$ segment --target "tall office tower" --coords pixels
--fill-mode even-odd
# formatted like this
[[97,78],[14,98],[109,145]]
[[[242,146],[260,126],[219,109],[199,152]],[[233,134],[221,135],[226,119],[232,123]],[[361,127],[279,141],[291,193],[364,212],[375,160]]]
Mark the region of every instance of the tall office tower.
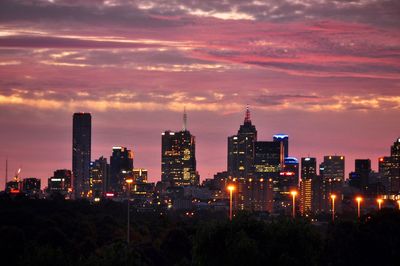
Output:
[[391,156],[383,157],[379,158],[379,173],[381,174],[383,182],[382,182],[385,187],[386,194],[392,198],[400,193],[400,138],[398,138],[391,147]]
[[324,160],[320,167],[320,174],[323,180],[324,185],[323,200],[324,200],[322,209],[326,212],[331,211],[331,207],[330,196],[334,194],[336,197],[335,209],[339,212],[341,211],[342,197],[342,193],[345,174],[345,156],[340,156],[334,155],[336,156],[324,156]]
[[253,171],[254,177],[259,178],[272,178],[275,180],[277,180],[279,176],[280,166],[280,144],[276,142],[268,141],[256,141],[255,144],[254,168]]
[[299,182],[299,164],[297,158],[293,157],[287,157],[286,159],[285,157],[283,168],[281,169],[279,181],[279,191],[282,192],[289,192],[293,189],[297,189]]
[[343,156],[338,156],[334,155],[336,156],[324,156],[323,167],[323,174],[325,179],[330,179],[334,180],[341,181],[343,182],[345,178],[345,157]]
[[162,182],[172,187],[179,186],[199,185],[199,176],[196,170],[195,143],[195,137],[187,129],[186,124],[187,116],[185,111],[184,113],[184,123],[183,130],[178,132],[166,131],[162,133],[161,169],[162,173]]
[[91,197],[98,198],[104,195],[105,192],[107,192],[107,186],[109,182],[109,164],[107,163],[107,159],[102,156],[98,159],[90,163],[90,186],[91,190],[90,191]]
[[74,195],[76,199],[79,198],[86,197],[90,189],[90,183],[89,185],[90,175],[91,147],[91,113],[75,113],[73,116],[73,148],[72,157],[73,185]]
[[122,192],[125,182],[126,178],[132,175],[133,165],[133,152],[125,147],[113,147],[112,155],[110,158],[110,168],[109,183],[107,189],[108,191],[117,192]]
[[67,194],[71,189],[71,185],[72,175],[71,171],[66,169],[59,169],[54,172],[53,177],[48,178],[48,190],[50,193],[55,192],[59,192],[63,194]]
[[361,190],[363,192],[367,192],[369,185],[369,177],[372,171],[371,168],[371,161],[368,159],[356,159],[355,162],[355,171],[349,174],[349,182],[350,186],[354,187]]
[[392,157],[396,159],[400,160],[400,138],[398,138],[391,147],[391,157]]
[[302,215],[306,215],[313,212],[313,202],[314,198],[313,191],[313,184],[316,180],[316,158],[305,157],[301,159],[301,171],[300,194],[300,211]]
[[241,178],[246,178],[251,176],[253,168],[254,160],[254,145],[257,140],[257,132],[255,127],[252,123],[250,117],[250,112],[247,106],[244,122],[240,127],[238,131],[237,135],[232,136],[228,137],[228,171],[229,175],[234,177]]
[[284,158],[289,157],[289,136],[286,134],[275,134],[273,137],[273,141],[280,143],[281,147],[281,149],[282,155],[281,153],[282,163],[284,159]]

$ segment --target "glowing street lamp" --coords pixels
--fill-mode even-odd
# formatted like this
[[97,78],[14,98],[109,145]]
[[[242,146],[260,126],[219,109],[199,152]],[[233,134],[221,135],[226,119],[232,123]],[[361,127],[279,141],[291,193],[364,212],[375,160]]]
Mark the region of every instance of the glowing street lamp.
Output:
[[399,210],[400,210],[400,200],[397,200],[397,202]]
[[377,200],[378,205],[378,209],[381,210],[382,205],[383,201],[383,199],[379,198]]
[[332,205],[332,222],[334,222],[335,216],[335,203],[336,195],[334,194],[331,195]]
[[294,219],[296,215],[295,206],[295,200],[297,193],[297,191],[291,191],[290,193],[292,196],[292,216]]
[[230,196],[230,201],[229,216],[230,221],[232,221],[232,216],[233,200],[233,191],[235,190],[235,186],[231,185],[230,185],[226,188],[229,190]]
[[358,218],[360,218],[360,213],[361,201],[363,200],[362,197],[358,196],[359,197],[356,197],[358,212]]
[[127,210],[127,242],[129,245],[130,239],[130,185],[133,183],[133,179],[126,179],[126,183],[128,184],[128,193]]

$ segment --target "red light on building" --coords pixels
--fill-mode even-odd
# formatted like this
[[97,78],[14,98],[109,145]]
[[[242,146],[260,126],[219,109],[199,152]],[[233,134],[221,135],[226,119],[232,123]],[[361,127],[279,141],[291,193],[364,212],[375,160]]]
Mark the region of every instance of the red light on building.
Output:
[[280,175],[283,176],[293,176],[296,174],[293,172],[281,172]]

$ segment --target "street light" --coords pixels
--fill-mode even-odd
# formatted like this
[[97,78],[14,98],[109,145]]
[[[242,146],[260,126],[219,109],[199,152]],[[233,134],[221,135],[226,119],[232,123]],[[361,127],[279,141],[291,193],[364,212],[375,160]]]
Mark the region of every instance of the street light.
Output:
[[226,188],[229,190],[230,196],[230,201],[229,216],[230,221],[232,221],[232,216],[233,200],[233,191],[235,190],[235,186],[231,185],[230,185]]
[[382,202],[383,204],[383,199],[379,198],[377,200],[378,205],[378,209],[381,210]]
[[130,239],[130,185],[133,183],[133,179],[126,179],[126,183],[128,184],[128,193],[127,210],[127,242],[129,245]]
[[292,196],[292,202],[293,200],[292,207],[292,216],[294,219],[296,215],[295,206],[295,200],[297,193],[297,191],[292,191],[290,192]]
[[360,209],[361,205],[362,197],[359,196],[357,197],[356,198],[358,210],[358,218],[360,218]]
[[335,216],[335,201],[336,195],[334,194],[331,195],[332,205],[332,222],[334,222]]

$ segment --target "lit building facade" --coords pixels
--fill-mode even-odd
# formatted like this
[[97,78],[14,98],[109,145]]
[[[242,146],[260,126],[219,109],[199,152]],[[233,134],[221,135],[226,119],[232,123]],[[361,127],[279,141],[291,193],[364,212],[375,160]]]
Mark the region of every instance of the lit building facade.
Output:
[[59,169],[54,172],[53,177],[48,178],[48,191],[51,193],[58,192],[65,195],[66,194],[71,191],[72,188],[71,184],[72,176],[71,170],[63,169]]
[[125,179],[132,176],[133,164],[133,152],[125,147],[113,147],[112,154],[110,158],[110,171],[109,180],[108,184],[107,191],[117,193],[119,193],[123,191],[125,184]]
[[324,156],[324,161],[320,165],[320,174],[322,179],[323,185],[323,190],[322,209],[324,212],[328,212],[332,211],[331,200],[330,196],[335,194],[336,198],[336,206],[335,204],[336,211],[341,212],[342,208],[343,194],[343,185],[345,177],[345,156]]
[[278,142],[281,146],[282,154],[282,158],[285,158],[289,157],[289,136],[286,134],[276,134],[273,136],[273,140],[274,142]]
[[90,193],[92,198],[99,198],[104,195],[104,194],[107,190],[107,186],[109,182],[109,174],[110,168],[106,158],[102,157],[100,157],[100,158],[90,163],[90,175],[91,173],[90,182],[90,189],[91,187]]
[[313,201],[314,195],[313,184],[316,180],[317,176],[317,169],[316,158],[307,157],[301,159],[301,171],[300,194],[300,211],[302,215],[312,214],[314,210],[313,205]]
[[389,156],[379,158],[379,172],[381,175],[383,182],[382,182],[385,188],[385,194],[392,199],[397,196],[400,192],[400,138],[398,138],[391,147],[391,155]]
[[186,129],[186,111],[184,114],[184,125],[182,130],[178,132],[166,131],[162,133],[161,167],[161,176],[162,182],[172,187],[179,186],[188,186],[192,185],[196,186],[199,185],[199,175],[196,169],[195,137]]
[[246,178],[251,177],[253,173],[253,169],[255,153],[255,143],[257,140],[257,132],[255,127],[252,123],[250,117],[250,113],[249,108],[247,108],[245,117],[243,125],[241,125],[238,131],[237,135],[232,136],[228,137],[228,160],[227,158],[228,166],[228,174],[233,177],[240,178]]

